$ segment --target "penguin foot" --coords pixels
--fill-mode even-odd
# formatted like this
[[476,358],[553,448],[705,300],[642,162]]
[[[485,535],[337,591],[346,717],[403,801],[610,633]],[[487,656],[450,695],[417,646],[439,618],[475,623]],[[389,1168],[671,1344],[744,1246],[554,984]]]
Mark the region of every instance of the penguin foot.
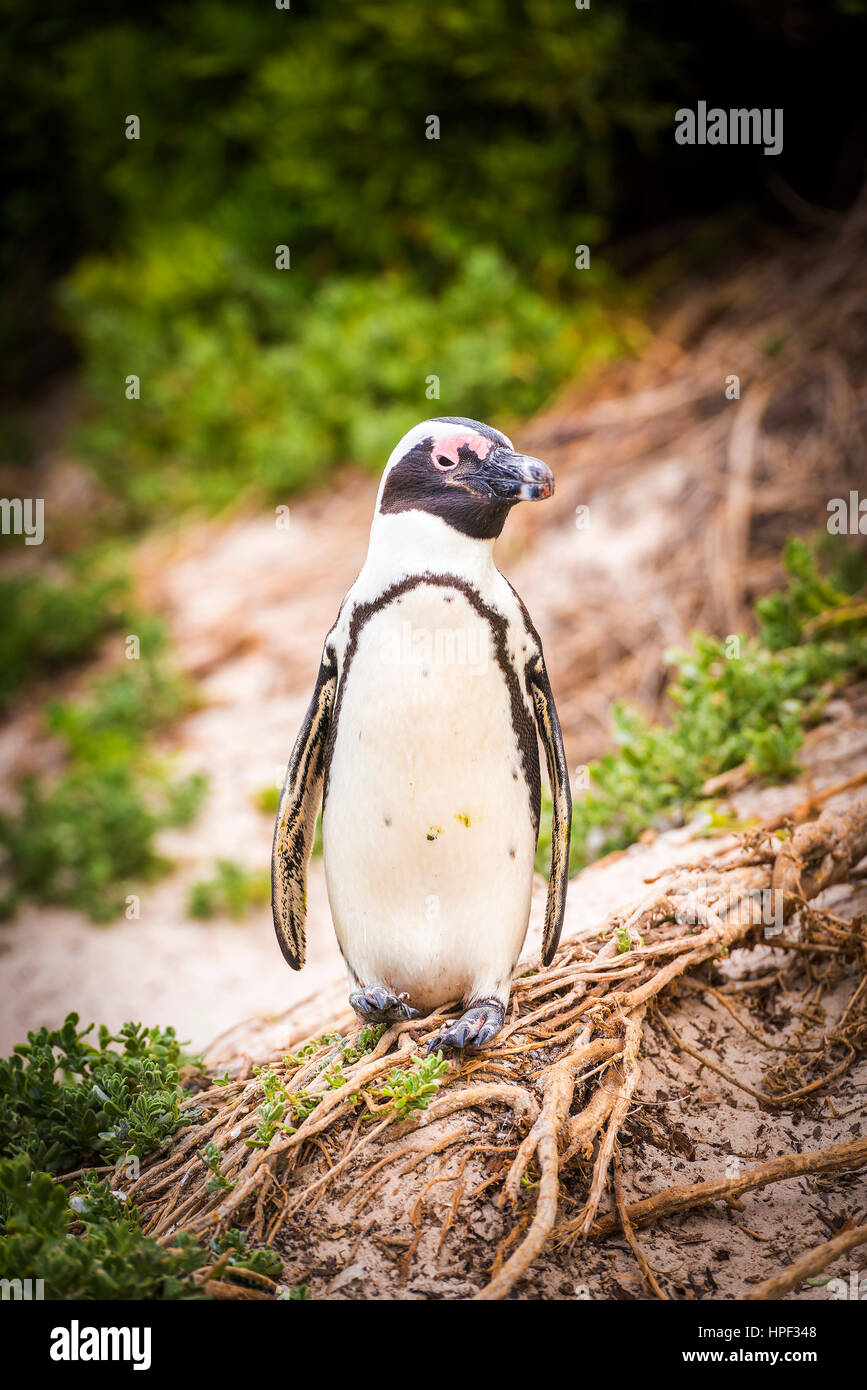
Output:
[[459,1019],[442,1029],[428,1044],[428,1053],[444,1048],[461,1049],[470,1046],[477,1048],[482,1047],[491,1041],[500,1030],[503,1025],[505,1014],[504,1006],[497,1000],[491,999],[478,1002],[468,1009]]
[[405,993],[397,995],[383,985],[371,985],[350,995],[349,1002],[357,1014],[368,1022],[379,1023],[393,1023],[409,1019],[418,1015],[418,1010],[409,1006],[407,1002],[409,995]]

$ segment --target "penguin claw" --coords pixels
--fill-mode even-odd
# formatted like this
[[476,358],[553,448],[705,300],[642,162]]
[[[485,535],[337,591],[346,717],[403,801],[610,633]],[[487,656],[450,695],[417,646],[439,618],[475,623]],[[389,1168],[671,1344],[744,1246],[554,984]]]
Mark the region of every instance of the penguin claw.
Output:
[[468,1009],[461,1017],[438,1032],[428,1044],[428,1053],[445,1048],[460,1050],[468,1046],[479,1048],[484,1046],[492,1040],[500,1030],[504,1021],[505,1013],[503,1005],[495,1000],[489,1000]]
[[382,985],[372,985],[351,994],[349,1000],[350,1004],[357,1014],[368,1022],[381,1023],[392,1023],[409,1019],[418,1015],[419,1011],[407,1003],[409,996],[405,993],[398,995]]

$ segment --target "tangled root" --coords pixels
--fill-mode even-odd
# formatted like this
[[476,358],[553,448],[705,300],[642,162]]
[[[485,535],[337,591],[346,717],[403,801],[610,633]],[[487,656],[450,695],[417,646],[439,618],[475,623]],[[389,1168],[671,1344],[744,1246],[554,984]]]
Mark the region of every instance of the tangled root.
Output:
[[[620,1181],[618,1140],[640,1079],[643,1032],[651,1016],[685,1052],[773,1110],[813,1095],[845,1072],[867,1044],[867,934],[863,920],[850,922],[810,907],[809,900],[831,884],[846,880],[867,850],[867,801],[843,811],[827,811],[783,841],[768,834],[706,862],[711,887],[706,900],[677,885],[695,866],[669,872],[667,887],[627,913],[612,916],[592,937],[564,942],[549,969],[525,969],[514,982],[509,1021],[491,1047],[448,1062],[425,1108],[401,1107],[382,1090],[394,1069],[417,1071],[424,1046],[456,1008],[394,1025],[377,1038],[355,1026],[346,1039],[330,1034],[253,1072],[206,1088],[185,1103],[199,1115],[124,1191],[141,1209],[148,1232],[169,1243],[181,1229],[202,1236],[243,1221],[254,1239],[270,1239],[287,1223],[301,1230],[318,1202],[339,1192],[342,1209],[358,1223],[388,1178],[414,1172],[430,1157],[457,1148],[462,1156],[439,1236],[440,1250],[454,1228],[462,1203],[499,1186],[499,1208],[513,1219],[477,1299],[505,1298],[552,1240],[561,1245],[625,1234],[650,1294],[665,1297],[640,1249],[636,1232],[662,1217],[802,1173],[831,1173],[867,1164],[867,1141],[860,1140],[815,1154],[784,1155],[733,1177],[668,1190],[628,1204]],[[860,976],[837,1027],[819,1049],[766,1043],[713,986],[689,973],[737,946],[759,942],[772,948],[803,948],[801,960],[820,982],[856,962]],[[775,1053],[760,1090],[730,1076],[716,1061],[686,1044],[660,1009],[676,982],[716,994],[738,1023]],[[782,894],[784,920],[800,913],[801,939],[763,936],[755,895],[770,888]],[[398,1248],[400,1282],[405,1282],[424,1227],[426,1193],[447,1177],[435,1176],[424,1186],[408,1214],[413,1233],[409,1242],[379,1240]],[[563,1169],[592,1161],[586,1198],[577,1214],[558,1223]],[[204,1282],[221,1296],[271,1297],[274,1288],[222,1286],[216,1266],[203,1271]],[[468,1160],[482,1157],[498,1166],[468,1195]],[[613,1189],[613,1208],[598,1215],[609,1180]],[[827,1255],[812,1251],[810,1271]],[[445,1134],[437,1122],[456,1118]],[[751,1298],[780,1296],[756,1289]]]

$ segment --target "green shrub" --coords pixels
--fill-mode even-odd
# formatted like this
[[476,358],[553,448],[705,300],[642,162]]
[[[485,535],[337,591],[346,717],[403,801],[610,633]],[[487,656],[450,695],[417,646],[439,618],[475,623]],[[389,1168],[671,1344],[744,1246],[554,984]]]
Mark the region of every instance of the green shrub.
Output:
[[[95,1300],[186,1299],[207,1297],[189,1277],[208,1260],[202,1248],[192,1238],[181,1236],[172,1248],[141,1235],[135,1215],[103,1189],[94,1210],[95,1188],[89,1185],[80,1190],[84,1197],[67,1199],[66,1190],[46,1172],[33,1172],[26,1158],[0,1161],[0,1193],[7,1211],[4,1234],[0,1240],[0,1278],[44,1280],[44,1295],[50,1300]],[[116,1210],[112,1216],[107,1213],[112,1203]]]
[[0,1196],[4,1217],[0,1246],[0,1279],[41,1279],[48,1300],[184,1300],[208,1298],[207,1291],[191,1278],[193,1273],[229,1253],[221,1278],[231,1284],[238,1269],[248,1269],[276,1281],[283,1272],[283,1262],[269,1246],[248,1251],[246,1234],[235,1227],[212,1239],[207,1249],[189,1234],[178,1233],[172,1245],[161,1244],[140,1232],[138,1209],[120,1200],[105,1181],[87,1173],[70,1195],[47,1172],[33,1171],[25,1156],[0,1161]]
[[164,635],[151,619],[147,640],[139,634],[144,655],[138,659],[125,660],[120,666],[91,680],[84,695],[61,701],[49,701],[44,708],[48,729],[63,741],[72,759],[82,762],[124,762],[134,758],[147,738],[188,710],[196,700],[192,687],[167,668]]
[[85,1172],[70,1193],[52,1175],[108,1162],[126,1168],[132,1160],[152,1153],[201,1114],[193,1106],[181,1111],[180,1067],[199,1064],[185,1055],[173,1029],[147,1028],[127,1022],[116,1036],[100,1026],[97,1046],[86,1040],[92,1028],[78,1030],[79,1017],[72,1013],[59,1030],[32,1032],[0,1066],[0,1279],[42,1279],[47,1299],[189,1299],[209,1296],[190,1276],[229,1253],[221,1279],[230,1282],[241,1267],[277,1280],[282,1272],[282,1260],[268,1247],[248,1251],[246,1233],[235,1228],[213,1238],[207,1250],[188,1234],[179,1233],[170,1247],[142,1235],[137,1207],[123,1200],[97,1172]]
[[173,781],[164,763],[149,752],[146,739],[193,704],[193,690],[169,669],[162,628],[155,620],[138,617],[134,627],[141,643],[141,656],[91,680],[83,695],[45,705],[46,727],[61,740],[68,758],[57,776],[22,779],[17,810],[0,813],[1,889],[0,914],[10,916],[24,900],[69,906],[87,913],[94,921],[108,921],[120,915],[134,886],[154,879],[170,867],[153,846],[161,828],[187,824],[197,812],[207,784],[201,773]]
[[120,628],[128,612],[128,580],[120,574],[91,580],[78,567],[51,579],[39,574],[0,578],[0,609],[4,617],[0,629],[0,711],[6,706],[13,695],[36,678],[54,673],[73,662],[91,655],[100,639],[110,631]]
[[24,899],[78,909],[97,922],[109,922],[121,915],[133,888],[162,876],[172,865],[154,850],[154,836],[165,827],[189,824],[200,804],[207,784],[200,774],[172,783],[156,764],[144,772],[125,764],[74,766],[51,784],[27,777],[20,786],[20,805],[15,815],[0,814],[0,843],[5,855],[6,892],[0,904],[0,915],[11,916]]
[[0,1061],[0,1154],[26,1154],[32,1167],[61,1173],[86,1163],[112,1162],[129,1155],[144,1157],[194,1117],[194,1111],[180,1112],[183,1093],[179,1085],[179,1067],[186,1061],[173,1029],[143,1028],[141,1024],[126,1023],[117,1036],[100,1026],[97,1045],[85,1041],[94,1026],[78,1031],[79,1015],[69,1014],[61,1029],[30,1032],[26,1044],[18,1044],[10,1058]]
[[[485,419],[530,414],[568,373],[627,351],[634,331],[595,301],[555,306],[527,285],[495,247],[470,249],[436,296],[420,288],[409,273],[396,271],[376,277],[333,277],[298,301],[288,272],[282,276],[268,264],[243,268],[243,288],[223,285],[231,248],[205,258],[217,277],[208,290],[191,294],[182,265],[196,252],[173,244],[151,251],[140,252],[166,257],[163,280],[177,279],[177,302],[165,314],[142,296],[141,278],[149,279],[148,266],[82,266],[68,292],[69,307],[88,339],[88,380],[99,411],[76,440],[105,483],[139,509],[196,502],[220,507],[250,485],[269,496],[282,497],[322,476],[323,467],[348,459],[380,469],[400,435],[425,414],[471,413]],[[133,333],[143,399],[130,403],[117,388],[117,365]],[[255,296],[264,304],[283,298],[280,332],[263,336]],[[440,396],[433,400],[425,394],[432,376],[438,377]]]
[[867,565],[863,552],[852,546],[842,545],[837,538],[825,534],[812,548],[796,537],[789,540],[785,550],[784,561],[788,576],[787,590],[758,600],[755,607],[760,627],[759,639],[771,652],[797,646],[818,636],[839,636],[843,641],[843,659],[856,667],[863,644],[865,618],[864,599],[854,604],[852,598],[867,586]]
[[[632,348],[641,334],[628,315],[637,296],[598,254],[616,200],[621,160],[668,147],[672,104],[659,90],[681,62],[628,2],[617,0],[590,26],[556,0],[410,11],[403,17],[330,0],[295,15],[221,4],[67,24],[55,16],[50,41],[24,50],[44,123],[63,117],[63,178],[84,249],[61,286],[61,312],[82,353],[90,412],[77,444],[104,482],[128,504],[128,519],[191,501],[219,507],[251,486],[280,498],[345,459],[379,468],[401,433],[426,414],[470,414],[506,423],[533,411],[567,376]],[[575,246],[592,246],[592,275],[575,270]],[[125,113],[140,115],[141,140],[124,140]],[[140,377],[141,399],[125,399],[126,375]],[[276,247],[289,246],[292,269],[275,268]],[[426,139],[427,118],[440,113],[440,140]],[[427,394],[430,377],[439,377],[440,397]],[[94,110],[93,91],[102,93],[104,113]]]
[[[701,801],[704,782],[741,764],[770,782],[795,775],[804,727],[817,720],[828,691],[851,675],[867,672],[867,605],[851,597],[867,583],[867,571],[856,553],[832,552],[823,575],[817,551],[793,539],[783,556],[789,580],[786,590],[757,602],[758,636],[738,636],[736,650],[729,640],[694,633],[691,648],[668,655],[675,672],[667,691],[674,710],[672,724],[651,726],[639,712],[619,703],[613,709],[613,731],[617,749],[589,767],[590,788],[574,802],[571,865],[573,872],[597,856],[633,843],[644,828],[669,824],[673,815],[687,816]],[[540,871],[548,873],[550,864],[550,804],[545,797],[537,860]]]

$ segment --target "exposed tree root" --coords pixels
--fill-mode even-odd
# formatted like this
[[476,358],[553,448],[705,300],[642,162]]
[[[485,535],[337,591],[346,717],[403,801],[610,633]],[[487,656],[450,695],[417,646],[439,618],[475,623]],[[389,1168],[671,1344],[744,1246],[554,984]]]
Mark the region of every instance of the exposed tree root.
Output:
[[[417,1173],[421,1188],[404,1217],[411,1235],[371,1235],[397,1262],[399,1285],[404,1284],[422,1247],[434,1262],[490,1191],[500,1185],[496,1221],[512,1221],[488,1265],[488,1282],[473,1296],[486,1302],[507,1297],[556,1235],[559,1248],[624,1232],[650,1294],[665,1298],[634,1233],[661,1218],[800,1174],[831,1174],[867,1164],[867,1140],[858,1140],[814,1154],[788,1154],[730,1176],[629,1202],[624,1190],[617,1141],[635,1106],[647,1026],[771,1112],[814,1100],[867,1048],[867,936],[864,923],[810,908],[810,899],[830,885],[847,879],[867,850],[867,801],[844,812],[829,810],[782,841],[763,831],[745,837],[740,851],[710,857],[707,894],[695,892],[695,874],[676,869],[647,900],[609,918],[592,937],[564,941],[550,969],[524,971],[514,983],[509,1021],[490,1049],[451,1060],[415,1110],[395,1099],[423,1080],[424,1047],[454,1007],[375,1033],[355,1027],[343,1038],[329,1033],[297,1051],[189,1099],[198,1119],[126,1189],[151,1231],[167,1242],[182,1228],[201,1234],[245,1221],[257,1238],[306,1229],[318,1204],[331,1204],[347,1227],[374,1218],[382,1190]],[[828,985],[859,972],[842,1017],[828,1036],[778,1047],[728,1004],[729,985],[702,977],[688,981],[730,1012],[741,1027],[780,1059],[766,1071],[764,1087],[750,1085],[685,1040],[665,1015],[687,974],[726,956],[733,946],[780,945],[779,935],[765,933],[756,902],[769,890],[781,893],[790,938],[804,949],[759,978],[736,985],[742,1000],[748,990],[783,990],[798,970],[817,1002]],[[557,1223],[566,1169],[575,1203],[574,1182],[586,1183],[577,1213]],[[234,1286],[232,1296],[269,1297],[264,1285],[241,1292]],[[611,1180],[614,1210],[598,1214]],[[222,1284],[211,1268],[203,1275],[209,1288]]]
[[636,1238],[633,1226],[629,1218],[623,1191],[619,1156],[615,1153],[612,1178],[616,1210],[624,1236],[629,1244],[648,1289],[653,1296],[661,1300],[666,1300],[667,1296],[661,1288]]
[[[691,1186],[675,1186],[626,1207],[625,1214],[632,1226],[641,1229],[662,1218],[718,1200],[730,1200],[747,1191],[760,1188],[770,1183],[809,1174],[828,1174],[859,1167],[867,1163],[867,1137],[812,1153],[789,1153],[745,1170],[734,1177],[723,1177]],[[600,1239],[616,1234],[621,1224],[619,1214],[613,1213],[597,1219],[590,1231],[591,1238]]]
[[867,1224],[845,1232],[802,1255],[780,1274],[770,1278],[743,1296],[745,1301],[777,1300],[783,1297],[805,1279],[820,1273],[841,1256],[867,1241]]
[[623,1057],[616,1065],[615,1096],[605,1132],[596,1157],[589,1196],[580,1216],[566,1228],[576,1231],[586,1238],[594,1220],[605,1186],[608,1170],[615,1148],[619,1131],[628,1114],[630,1101],[639,1079],[640,1071],[637,1058],[641,1040],[643,1019],[645,1007],[642,1003],[626,1021]]

